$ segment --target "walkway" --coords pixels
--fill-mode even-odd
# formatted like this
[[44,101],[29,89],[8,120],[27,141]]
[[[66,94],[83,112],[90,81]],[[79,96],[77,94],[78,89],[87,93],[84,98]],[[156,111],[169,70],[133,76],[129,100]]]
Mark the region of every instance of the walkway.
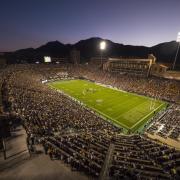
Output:
[[3,160],[3,154],[4,153],[0,152],[0,179],[3,180],[25,180],[23,179],[30,180],[45,180],[49,179],[72,180],[76,179],[81,180],[87,180],[88,178],[87,176],[82,173],[73,171],[72,172],[70,166],[65,165],[64,163],[59,160],[50,160],[49,156],[45,155],[43,152],[42,147],[39,147],[40,153],[38,154],[32,155],[30,158],[28,151],[27,152],[26,139],[26,135],[25,131],[22,127],[18,127],[14,133],[13,131],[13,136],[6,141],[7,151],[7,160]]
[[109,166],[111,162],[113,153],[114,151],[114,144],[110,144],[106,157],[105,162],[104,160],[104,165],[103,166],[100,174],[100,178],[98,179],[103,180],[108,179],[109,175],[109,171],[108,173],[109,169]]

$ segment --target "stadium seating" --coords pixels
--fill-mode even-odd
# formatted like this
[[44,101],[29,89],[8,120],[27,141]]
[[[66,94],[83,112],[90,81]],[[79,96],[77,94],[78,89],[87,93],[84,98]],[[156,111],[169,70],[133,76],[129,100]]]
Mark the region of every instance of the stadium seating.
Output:
[[[23,125],[28,135],[31,134],[40,139],[45,151],[49,155],[51,159],[58,159],[71,166],[73,170],[82,171],[90,176],[103,178],[101,177],[105,174],[101,172],[107,171],[105,175],[113,179],[178,179],[180,176],[180,151],[158,142],[153,141],[144,134],[138,135],[123,135],[121,129],[115,126],[66,96],[50,88],[41,82],[45,80],[52,80],[63,79],[66,71],[69,77],[84,77],[94,81],[113,86],[124,90],[162,99],[166,100],[171,103],[177,103],[169,107],[166,113],[160,114],[147,131],[147,132],[152,133],[158,132],[160,135],[178,140],[180,134],[179,123],[179,92],[180,82],[162,79],[158,79],[153,77],[148,79],[141,77],[136,77],[106,73],[88,66],[78,66],[74,67],[65,65],[58,68],[49,67],[41,65],[12,65],[6,68],[6,75],[3,77],[6,82],[1,89],[3,96],[4,102],[3,106],[7,107],[6,111],[15,114],[22,119]],[[159,126],[163,127],[159,131]]]
[[165,138],[169,137],[177,141],[180,141],[180,129],[179,125],[180,113],[180,106],[176,104],[174,104],[161,116],[149,127],[148,132],[152,134],[157,134]]

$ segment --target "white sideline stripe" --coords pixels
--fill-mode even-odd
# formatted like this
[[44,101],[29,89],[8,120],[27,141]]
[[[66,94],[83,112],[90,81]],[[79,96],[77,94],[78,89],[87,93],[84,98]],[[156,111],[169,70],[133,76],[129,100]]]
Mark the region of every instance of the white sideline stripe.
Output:
[[157,110],[159,108],[165,104],[161,104],[161,105],[156,108],[156,109],[152,111],[141,119],[139,120],[141,121],[139,121],[133,125],[130,129],[132,129],[138,124],[141,122],[153,112]]
[[[81,101],[75,98],[70,95],[59,89],[58,89],[52,85],[50,84],[49,84],[50,86],[58,92],[59,92],[67,96],[76,102],[77,102],[81,105],[83,105],[87,108],[85,109],[89,109],[89,108],[95,111],[94,113],[96,114],[105,120],[111,123],[114,123],[119,126],[126,128],[128,131],[130,128],[118,121],[113,118],[112,118],[104,113],[96,109],[89,105],[87,105]],[[112,121],[109,121],[110,120]]]
[[[112,121],[119,126],[124,127],[128,130],[132,130],[136,125],[140,123],[154,111],[155,111],[159,108],[164,105],[164,103],[159,106],[154,110],[149,113],[137,122],[131,127],[129,127],[126,125],[113,118],[106,114],[93,107],[90,105],[88,105],[84,103],[78,99],[75,98],[70,95],[59,89],[58,89],[52,85],[50,83],[49,85],[54,88],[58,91],[69,97],[73,100],[77,102],[82,105],[83,104],[87,109],[89,108],[93,110],[99,114],[97,115],[100,115],[103,119],[107,120],[107,118]],[[142,98],[145,98],[149,100],[156,100],[153,98],[142,95],[137,94],[130,92],[124,91],[120,89],[114,87],[110,85],[106,85],[96,82],[92,82],[95,84],[102,87],[108,88],[113,90],[118,91],[129,94],[136,96],[138,96]],[[156,101],[159,102],[163,102],[161,101]],[[81,81],[85,81],[87,80],[83,80]]]
[[[96,82],[93,82],[96,84],[100,86],[115,90],[116,91],[122,92],[128,94],[129,94],[140,97],[150,100],[156,100],[154,99],[156,98],[147,96],[140,94],[138,94],[134,92],[130,92],[117,88],[110,85],[107,85]],[[157,101],[164,102],[160,100],[159,100]]]
[[[87,105],[83,103],[82,104],[89,107],[100,114],[101,115],[102,115],[106,118],[110,119],[112,123],[112,120],[114,122],[115,121],[117,125],[119,125],[126,128],[126,129],[130,129],[130,128],[118,121],[113,118],[112,118],[108,115],[107,115],[104,113],[96,109],[89,105]],[[103,117],[103,119],[104,119],[104,118]]]
[[[119,115],[116,117],[114,118],[118,119],[125,114],[128,113],[133,110],[133,112],[136,108],[137,110],[137,107],[146,103],[148,102],[146,101],[140,104],[134,108],[131,109],[125,112],[120,115]],[[124,103],[122,103],[122,105],[128,103],[126,102]]]

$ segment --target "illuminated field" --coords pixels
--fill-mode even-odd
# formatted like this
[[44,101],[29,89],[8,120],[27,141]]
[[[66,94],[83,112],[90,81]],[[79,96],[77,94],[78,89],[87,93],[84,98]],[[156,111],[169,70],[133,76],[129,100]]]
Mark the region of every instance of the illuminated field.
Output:
[[145,123],[159,111],[163,108],[166,107],[166,103],[158,100],[154,100],[151,98],[130,93],[114,89],[99,85],[95,83],[85,80],[64,80],[60,81],[49,83],[50,86],[59,90],[81,102],[86,106],[92,109],[106,119],[113,122],[116,125],[125,129],[129,131],[134,132],[141,128]]

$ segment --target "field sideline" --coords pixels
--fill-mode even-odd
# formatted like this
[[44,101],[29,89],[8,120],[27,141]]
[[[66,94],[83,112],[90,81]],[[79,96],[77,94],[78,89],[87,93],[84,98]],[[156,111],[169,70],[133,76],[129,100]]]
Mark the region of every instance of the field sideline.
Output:
[[95,111],[104,117],[111,121],[118,126],[122,127],[129,131],[133,132],[136,131],[143,125],[152,117],[159,111],[163,108],[166,107],[167,103],[147,97],[138,95],[131,93],[110,88],[85,80],[63,80],[49,83],[50,86],[56,89],[60,90],[66,94],[76,99]]

